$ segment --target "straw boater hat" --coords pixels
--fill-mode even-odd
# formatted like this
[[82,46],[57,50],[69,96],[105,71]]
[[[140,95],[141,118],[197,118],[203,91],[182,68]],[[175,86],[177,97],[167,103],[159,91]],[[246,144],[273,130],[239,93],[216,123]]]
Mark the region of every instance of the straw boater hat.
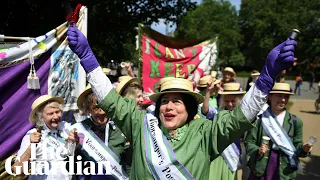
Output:
[[157,89],[160,89],[161,83],[162,85],[165,81],[170,80],[176,78],[174,77],[163,77],[165,78],[161,78],[157,86]]
[[220,80],[216,80],[216,78],[211,76],[212,75],[208,75],[206,76],[205,76],[201,78],[200,78],[198,87],[207,87],[207,84],[212,77],[213,79],[214,82],[212,83],[216,84],[220,82]]
[[203,102],[203,96],[193,91],[193,86],[191,82],[189,80],[180,78],[173,78],[165,81],[161,84],[160,85],[160,92],[158,93],[153,94],[149,97],[152,101],[156,102],[161,95],[167,93],[181,93],[188,94],[194,97],[195,99],[198,103],[199,104]]
[[79,96],[77,100],[77,105],[80,111],[81,110],[83,113],[84,111],[83,102],[84,102],[87,96],[91,93],[92,93],[92,90],[90,84],[85,88],[85,89]]
[[289,94],[291,95],[295,93],[292,93],[290,86],[288,83],[275,83],[274,87],[272,89],[269,93],[272,94],[276,94],[274,93],[281,94]]
[[224,88],[223,86],[224,90],[220,92],[217,92],[222,95],[234,94],[235,95],[240,94],[244,94],[247,92],[245,91],[241,91],[240,87],[240,83],[226,83],[225,85],[224,83]]
[[118,82],[119,80],[119,83],[116,88],[116,91],[121,95],[125,87],[129,84],[133,82],[135,82],[140,83],[138,79],[137,78],[133,78],[130,76],[120,76]]
[[234,70],[232,70],[234,69],[230,67],[226,67],[223,71],[224,72],[231,72],[234,76],[236,74]]
[[43,95],[39,97],[33,102],[31,109],[32,109],[32,110],[29,116],[29,120],[32,124],[36,124],[37,120],[36,116],[36,112],[38,111],[40,107],[46,103],[53,101],[55,101],[61,104],[64,104],[64,99],[59,97],[53,97],[49,95]]

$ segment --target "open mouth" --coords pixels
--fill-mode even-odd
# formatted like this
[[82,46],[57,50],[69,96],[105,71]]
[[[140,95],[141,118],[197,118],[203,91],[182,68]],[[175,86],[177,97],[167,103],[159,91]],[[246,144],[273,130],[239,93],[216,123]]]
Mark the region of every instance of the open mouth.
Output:
[[165,113],[164,116],[165,119],[169,121],[173,119],[175,116],[174,114],[169,113]]

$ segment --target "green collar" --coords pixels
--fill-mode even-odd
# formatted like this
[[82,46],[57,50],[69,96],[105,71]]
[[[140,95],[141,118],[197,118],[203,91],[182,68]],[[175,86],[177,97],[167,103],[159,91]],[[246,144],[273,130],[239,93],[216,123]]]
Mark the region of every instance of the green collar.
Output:
[[185,125],[181,127],[176,129],[174,133],[176,134],[174,135],[170,134],[168,129],[167,129],[163,126],[161,124],[161,129],[164,134],[170,142],[174,143],[180,141],[186,133],[188,129],[189,124],[185,124]]

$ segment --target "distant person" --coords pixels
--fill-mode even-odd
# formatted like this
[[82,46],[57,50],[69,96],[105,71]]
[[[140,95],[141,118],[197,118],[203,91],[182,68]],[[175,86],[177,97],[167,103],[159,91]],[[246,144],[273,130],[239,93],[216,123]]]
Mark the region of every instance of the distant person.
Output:
[[313,84],[315,81],[315,76],[314,72],[311,71],[310,73],[309,86],[309,91],[311,91],[311,89],[316,90],[313,86]]
[[236,76],[236,72],[232,69],[234,68],[228,67],[227,67],[223,70],[222,75],[223,73],[222,83],[224,84],[234,82],[236,82],[235,78]]
[[298,90],[298,94],[300,97],[301,93],[301,88],[303,80],[301,76],[301,73],[298,73],[300,74],[296,76],[296,83],[294,93],[295,95]]

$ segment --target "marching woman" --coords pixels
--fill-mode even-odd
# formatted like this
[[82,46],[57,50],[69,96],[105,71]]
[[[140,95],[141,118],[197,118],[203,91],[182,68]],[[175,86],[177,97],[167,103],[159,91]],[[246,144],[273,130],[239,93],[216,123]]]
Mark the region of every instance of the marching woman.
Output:
[[236,72],[232,69],[234,68],[228,67],[226,67],[222,72],[223,76],[222,83],[224,84],[234,82],[236,82],[235,76],[236,78]]
[[[112,159],[106,159],[110,162],[113,163],[112,166],[119,167],[123,171],[119,171],[123,176],[127,176],[128,168],[131,164],[131,162],[126,162],[125,158],[126,156],[126,149],[130,146],[126,144],[126,140],[121,131],[114,123],[106,114],[101,108],[97,107],[97,98],[93,93],[89,84],[86,89],[79,95],[77,102],[78,107],[83,113],[83,115],[87,115],[88,118],[79,123],[89,132],[89,134],[94,138],[91,138],[99,143],[102,147],[96,149],[101,153],[107,153],[110,155],[106,156]],[[77,178],[80,180],[101,180],[114,179],[111,174],[107,176],[101,175],[82,175]],[[87,151],[83,148],[76,150],[77,154],[82,156],[82,161],[85,162],[90,160],[93,155],[91,151]],[[85,167],[90,164],[84,164],[83,167]]]
[[248,165],[251,171],[249,179],[252,180],[270,180],[281,179],[279,180],[295,179],[296,175],[296,170],[298,169],[299,161],[298,157],[306,157],[312,150],[311,145],[307,144],[303,144],[303,122],[297,117],[287,111],[285,107],[288,102],[289,97],[292,93],[289,84],[285,83],[275,83],[275,84],[269,96],[269,108],[263,112],[263,114],[259,116],[256,122],[256,128],[253,128],[249,131],[245,141],[247,154],[250,158]]
[[[237,139],[237,140],[227,147],[221,154],[221,155],[212,162],[210,168],[210,174],[209,179],[211,179],[232,180],[237,179],[237,170],[240,164],[241,152],[240,139]],[[218,93],[223,96],[222,97],[222,102],[220,110],[227,110],[231,111],[232,110],[237,106],[239,105],[242,98],[246,91],[242,91],[239,83],[226,83],[224,86],[224,91]]]
[[149,98],[156,103],[155,115],[141,111],[136,107],[136,103],[132,100],[122,98],[112,87],[111,83],[108,78],[104,75],[84,35],[73,24],[67,31],[70,48],[79,56],[81,64],[84,68],[87,74],[87,78],[92,87],[93,91],[97,97],[99,105],[131,141],[134,149],[133,154],[133,161],[130,175],[130,179],[209,179],[210,162],[221,154],[224,149],[237,139],[246,131],[253,127],[251,122],[255,117],[267,99],[267,96],[273,85],[275,77],[282,70],[293,64],[293,58],[296,42],[293,40],[287,40],[276,47],[271,51],[267,58],[265,66],[259,78],[256,83],[244,97],[240,104],[231,111],[220,111],[212,122],[202,118],[194,120],[197,110],[198,104],[203,102],[203,97],[199,94],[194,92],[192,84],[189,80],[176,78],[166,81],[160,85],[160,92],[154,94]]

